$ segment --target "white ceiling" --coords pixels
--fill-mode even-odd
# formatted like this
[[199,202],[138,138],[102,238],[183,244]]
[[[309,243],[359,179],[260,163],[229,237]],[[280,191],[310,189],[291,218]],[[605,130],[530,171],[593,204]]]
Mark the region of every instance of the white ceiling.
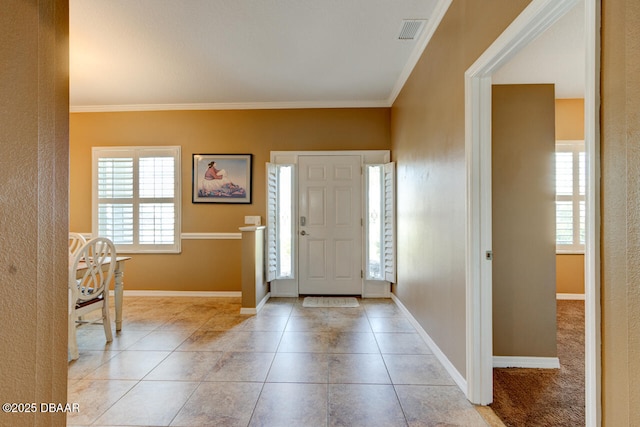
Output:
[[404,19],[425,19],[431,16],[438,0],[80,0],[70,0],[70,94],[72,111],[135,109],[153,109],[154,105],[192,108],[196,103],[208,108],[249,105],[254,106],[387,106],[407,63],[412,68],[421,51],[420,40],[409,41],[397,39]]
[[[172,109],[344,107],[386,107],[391,105],[423,50],[443,13],[446,0],[70,0],[70,111],[118,111]],[[560,74],[572,75],[566,82],[576,83],[575,67],[568,66],[584,51],[583,47],[576,50],[576,37],[556,36],[542,45],[545,35],[535,42],[541,44],[536,50],[534,64],[550,64],[554,74],[542,75],[544,79],[558,79]],[[429,19],[416,40],[398,40],[403,19]],[[505,82],[535,68],[530,65],[518,65],[519,56],[502,68],[500,78]],[[577,35],[575,20],[568,22],[571,36]],[[570,40],[572,44],[561,44],[559,39]],[[542,71],[538,66],[538,83]]]

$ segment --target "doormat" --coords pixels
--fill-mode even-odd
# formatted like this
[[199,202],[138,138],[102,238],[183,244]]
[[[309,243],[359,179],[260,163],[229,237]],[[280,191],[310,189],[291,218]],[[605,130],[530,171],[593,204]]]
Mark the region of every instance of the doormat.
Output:
[[359,304],[356,298],[352,297],[305,297],[303,303],[303,307],[320,307],[324,308],[326,307],[330,308],[334,307],[347,308],[358,307]]

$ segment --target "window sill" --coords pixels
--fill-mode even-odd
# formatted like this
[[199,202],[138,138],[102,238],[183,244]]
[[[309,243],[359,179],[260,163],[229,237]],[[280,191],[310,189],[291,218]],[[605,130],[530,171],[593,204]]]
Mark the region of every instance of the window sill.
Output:
[[556,250],[556,255],[584,255],[586,251],[582,250]]

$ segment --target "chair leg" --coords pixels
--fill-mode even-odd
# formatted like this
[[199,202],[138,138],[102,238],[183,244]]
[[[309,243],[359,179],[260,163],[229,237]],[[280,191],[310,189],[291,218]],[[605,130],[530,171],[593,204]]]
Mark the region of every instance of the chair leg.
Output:
[[103,304],[102,310],[103,316],[102,315],[103,320],[103,324],[107,343],[108,342],[112,342],[113,340],[111,325],[110,320],[109,310],[108,305],[106,300]]
[[79,354],[77,342],[76,331],[76,326],[75,322],[76,316],[70,313],[68,323],[68,349],[72,360],[76,360],[79,358]]

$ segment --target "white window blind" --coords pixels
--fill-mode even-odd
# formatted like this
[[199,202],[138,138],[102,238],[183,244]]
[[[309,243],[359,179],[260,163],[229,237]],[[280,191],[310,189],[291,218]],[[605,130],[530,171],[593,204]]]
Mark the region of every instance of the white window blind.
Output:
[[395,168],[395,163],[386,163],[388,164],[367,165],[365,178],[367,190],[366,217],[366,264],[365,268],[367,280],[378,280],[395,282]]
[[266,214],[267,218],[266,243],[266,250],[265,258],[267,282],[271,282],[277,278],[277,190],[277,165],[271,163],[267,163],[266,168],[267,198],[267,210]]
[[293,165],[267,163],[267,238],[266,263],[267,281],[278,279],[291,279],[295,278],[294,269],[294,253],[293,198]]
[[93,152],[93,234],[111,239],[116,245],[120,252],[140,252],[173,253],[180,252],[180,147],[94,147]]
[[586,185],[585,174],[586,170],[584,141],[563,141],[556,142],[556,247],[558,252],[583,252],[585,243]]
[[383,224],[384,238],[383,244],[385,280],[394,283],[396,282],[396,264],[395,241],[395,163],[388,163],[384,165],[384,220]]

